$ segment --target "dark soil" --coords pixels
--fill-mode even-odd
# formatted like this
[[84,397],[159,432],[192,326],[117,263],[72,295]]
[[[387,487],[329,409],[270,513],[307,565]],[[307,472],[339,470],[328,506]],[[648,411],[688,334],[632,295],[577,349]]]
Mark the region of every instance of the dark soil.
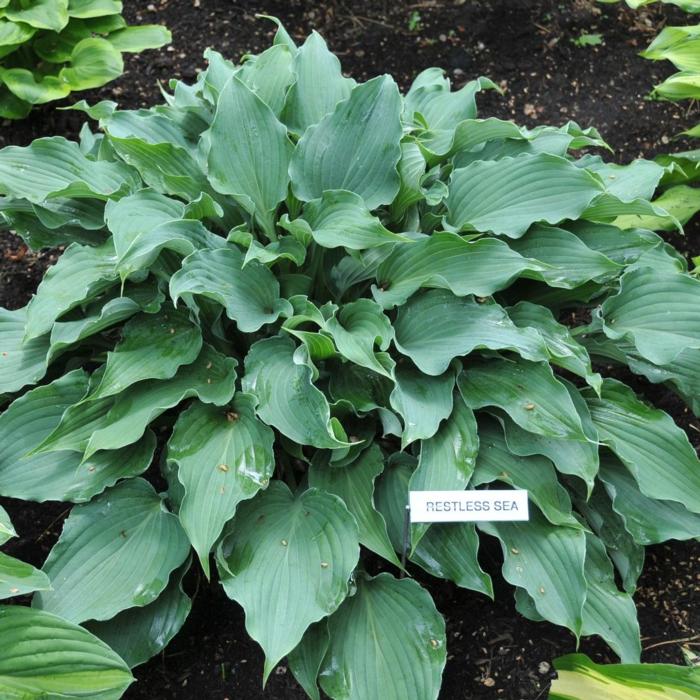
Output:
[[[571,118],[583,126],[596,125],[615,151],[612,157],[622,162],[686,146],[673,137],[700,120],[693,107],[644,100],[649,88],[671,72],[670,66],[643,60],[636,55],[666,23],[689,23],[681,12],[658,9],[636,13],[616,5],[599,5],[587,0],[490,0],[429,0],[401,3],[391,0],[271,0],[267,2],[218,0],[124,0],[129,21],[168,24],[174,35],[172,47],[127,58],[127,74],[107,87],[82,95],[90,102],[110,98],[130,109],[160,101],[158,85],[174,77],[192,81],[204,64],[202,53],[208,45],[233,58],[269,46],[274,26],[253,16],[257,13],[277,15],[299,40],[313,28],[318,29],[341,59],[345,70],[359,79],[389,71],[405,89],[420,70],[433,65],[445,67],[457,86],[480,74],[501,83],[506,95],[486,94],[480,101],[482,115],[512,118],[527,125],[563,123]],[[515,613],[511,590],[496,576],[496,603],[443,582],[431,581],[431,589],[448,625],[448,660],[441,699],[537,700],[546,696],[553,657],[576,650],[571,634],[546,623],[532,623]],[[219,584],[208,584],[195,571],[186,581],[191,593],[196,592],[193,611],[184,628],[163,654],[135,671],[138,681],[126,694],[126,699],[295,699],[305,697],[283,663],[271,677],[264,695],[261,687],[262,653],[246,635],[242,610],[226,598]],[[697,650],[700,636],[698,544],[676,542],[648,549],[647,565],[636,594],[646,661],[682,663],[682,644]],[[58,536],[68,508],[65,504],[30,505],[2,498],[21,536],[7,544],[5,551],[40,566]],[[13,235],[0,232],[0,305],[11,309],[24,305],[57,252],[32,253]],[[35,110],[24,123],[0,123],[0,145],[24,145],[37,137],[58,134],[75,137],[84,118],[79,113],[57,111],[51,105]],[[634,387],[674,416],[699,447],[700,426],[677,398],[664,389],[636,379]],[[597,639],[583,641],[580,648],[599,661],[615,661],[614,655]],[[496,574],[500,557],[493,543],[486,543],[482,556],[485,568]],[[603,45],[580,47],[572,42],[583,33],[601,33]],[[686,253],[700,253],[697,234],[692,232],[681,245]]]

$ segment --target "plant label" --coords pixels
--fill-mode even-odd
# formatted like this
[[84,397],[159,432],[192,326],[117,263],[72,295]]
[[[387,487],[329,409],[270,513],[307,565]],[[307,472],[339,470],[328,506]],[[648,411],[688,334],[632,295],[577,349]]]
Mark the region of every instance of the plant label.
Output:
[[413,491],[409,492],[410,516],[411,522],[472,522],[495,521],[525,521],[529,520],[528,495],[527,490],[477,490],[449,491]]

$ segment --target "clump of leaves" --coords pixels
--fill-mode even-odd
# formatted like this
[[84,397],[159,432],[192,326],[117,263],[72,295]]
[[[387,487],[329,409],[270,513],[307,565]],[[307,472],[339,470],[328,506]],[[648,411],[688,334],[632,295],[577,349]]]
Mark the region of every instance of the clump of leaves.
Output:
[[[173,82],[165,104],[147,110],[121,111],[111,102],[82,108],[99,121],[102,134],[84,129],[80,144],[52,137],[0,151],[0,209],[8,224],[33,247],[69,245],[25,308],[0,314],[0,388],[9,403],[0,417],[0,494],[22,500],[76,502],[41,572],[0,577],[3,595],[36,589],[31,609],[10,607],[0,614],[0,634],[11,645],[24,626],[68,625],[66,635],[95,634],[133,666],[156,654],[180,628],[191,605],[181,586],[192,548],[206,576],[219,579],[229,597],[245,608],[247,631],[265,650],[265,678],[284,656],[310,697],[353,698],[436,698],[446,657],[445,625],[427,590],[409,575],[421,570],[492,597],[492,581],[477,557],[480,543],[501,543],[503,567],[522,615],[568,627],[575,635],[600,635],[628,663],[640,657],[639,632],[632,598],[647,543],[700,536],[700,463],[684,431],[623,383],[595,372],[590,353],[672,386],[697,409],[700,357],[700,283],[687,274],[686,260],[649,229],[620,229],[609,222],[625,214],[674,219],[649,201],[666,170],[651,161],[616,166],[579,149],[604,146],[598,132],[572,124],[529,130],[495,118],[477,119],[475,96],[495,85],[482,77],[453,92],[439,68],[422,72],[404,97],[387,74],[359,84],[346,76],[318,33],[298,48],[281,27],[271,48],[234,66],[212,50],[195,86]],[[403,518],[409,490],[492,488],[527,488],[532,510],[530,522],[412,525],[406,578],[400,578]],[[43,656],[34,651],[3,663],[0,683],[34,684]],[[96,677],[129,683],[100,641]],[[66,647],[61,668],[67,672],[81,661]],[[590,324],[573,325],[590,311]]]
[[160,47],[170,41],[170,34],[164,27],[156,25],[128,26],[122,16],[122,0],[0,0],[0,118],[23,119],[34,105],[64,98],[72,92],[99,87],[115,79],[124,72],[122,53]]

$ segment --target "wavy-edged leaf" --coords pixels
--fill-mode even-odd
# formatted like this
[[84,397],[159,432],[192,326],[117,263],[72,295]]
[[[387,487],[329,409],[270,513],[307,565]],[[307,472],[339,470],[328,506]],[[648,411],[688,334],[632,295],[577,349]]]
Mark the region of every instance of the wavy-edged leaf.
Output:
[[485,232],[490,231],[513,238],[520,238],[533,223],[544,222],[555,224],[567,219],[577,219],[603,189],[600,180],[561,157],[543,153],[535,155],[525,155],[515,158],[503,158],[497,161],[477,161],[465,167],[454,170],[449,183],[449,195],[446,202],[448,211],[447,221],[454,229]]
[[138,478],[120,483],[90,503],[74,507],[64,524],[61,535],[42,568],[52,581],[53,591],[36,593],[32,607],[58,615],[71,622],[90,620],[107,620],[123,610],[148,605],[165,589],[171,572],[184,562],[189,548],[187,538],[176,517],[166,510],[160,498],[148,482]]
[[40,590],[50,590],[51,586],[47,575],[29,564],[0,552],[0,601],[14,596],[25,595]]
[[0,633],[6,648],[0,660],[0,693],[8,698],[36,698],[41,697],[82,698],[90,697],[96,700],[117,700],[134,680],[124,661],[103,642],[86,630],[53,614],[17,605],[0,607]]
[[538,455],[523,457],[510,453],[502,428],[496,421],[485,416],[481,416],[479,422],[479,449],[472,481],[474,487],[500,481],[515,488],[527,490],[529,500],[536,504],[548,521],[554,525],[576,528],[580,526],[572,513],[571,501],[567,492],[559,483],[552,463],[545,457]]
[[275,336],[254,343],[245,359],[245,374],[242,380],[243,391],[252,393],[258,400],[256,412],[265,423],[277,429],[288,438],[300,444],[332,449],[347,447],[341,428],[335,419],[331,419],[329,402],[321,391],[314,386],[312,371],[308,365],[296,359],[296,347],[289,337]]
[[558,676],[552,683],[550,700],[587,700],[594,698],[601,700],[638,700],[642,697],[652,700],[698,700],[700,696],[700,670],[696,668],[679,666],[668,664],[620,664],[600,665],[593,662],[583,654],[572,654],[556,659],[554,663]]
[[140,311],[151,314],[158,311],[165,297],[155,284],[147,283],[136,285],[127,285],[123,294],[108,295],[106,299],[98,299],[87,306],[84,313],[75,318],[55,322],[51,330],[50,338],[49,359],[51,360],[70,347],[133,316]]
[[[409,488],[413,491],[440,490],[461,490],[466,488],[474,471],[479,445],[475,415],[458,393],[454,399],[453,409],[450,416],[441,426],[435,435],[429,439],[421,441],[418,466],[411,477]],[[412,525],[411,543],[413,550],[430,526],[422,523]]]
[[196,362],[182,366],[172,379],[163,381],[149,380],[139,383],[117,396],[77,403],[67,408],[56,427],[34,452],[39,454],[63,449],[85,451],[86,459],[101,450],[112,450],[131,444],[140,438],[151,421],[186,398],[195,397],[206,403],[222,406],[230,401],[234,391],[236,360],[221,354],[205,343]]
[[307,129],[297,145],[290,163],[290,176],[295,196],[303,201],[310,201],[321,197],[326,190],[348,190],[360,196],[369,210],[391,203],[399,189],[399,178],[396,166],[399,160],[402,129],[400,120],[401,98],[395,82],[386,74],[354,87],[347,99],[342,101],[317,124]]
[[179,512],[180,520],[199,558],[205,573],[209,575],[209,554],[225,525],[234,515],[240,502],[253,496],[268,484],[275,467],[273,451],[274,435],[272,430],[255,416],[255,398],[248,394],[236,393],[232,403],[225,408],[195,402],[179,416],[168,444],[168,460],[177,464],[177,477],[185,489]]
[[279,224],[301,240],[313,240],[324,248],[344,247],[353,250],[362,250],[399,242],[410,242],[408,238],[391,232],[383,226],[379,219],[371,214],[363,199],[359,195],[347,190],[325,190],[320,198],[309,201],[304,207],[302,216],[291,221],[285,216]]
[[471,242],[455,233],[439,232],[420,239],[410,245],[396,247],[388,257],[380,264],[376,274],[377,284],[372,290],[375,299],[386,309],[403,304],[420,287],[434,287],[448,289],[458,296],[474,295],[486,298],[498,290],[508,287],[511,282],[526,271],[534,271],[538,273],[547,268],[543,264],[523,257],[508,247],[506,243],[493,238],[484,238]]
[[295,497],[283,482],[273,481],[269,488],[254,499],[241,504],[222,544],[217,557],[222,584],[228,596],[240,603],[246,612],[246,628],[251,637],[260,643],[265,653],[264,677],[265,681],[281,658],[296,647],[309,625],[333,613],[347,595],[349,577],[359,558],[358,532],[355,520],[338,497],[315,489],[309,489]]
[[259,54],[246,57],[237,76],[244,83],[268,105],[275,115],[279,118],[284,104],[287,91],[294,82],[295,78],[292,68],[293,57],[297,51],[283,44],[275,44]]
[[341,306],[335,314],[325,322],[324,330],[330,334],[339,353],[352,363],[372,370],[390,377],[390,371],[377,355],[375,344],[380,351],[387,351],[395,333],[390,322],[379,305],[371,299],[359,299]]
[[0,392],[15,392],[28,385],[33,385],[43,378],[47,370],[47,357],[49,350],[49,337],[45,334],[39,335],[26,342],[23,342],[27,320],[27,307],[11,311],[0,307]]
[[189,559],[182,567],[172,573],[167,586],[154,602],[142,607],[130,608],[105,621],[90,621],[82,625],[105,642],[132,668],[145,662],[163,650],[182,627],[190,611],[192,602],[189,596],[183,591],[182,580],[190,565]]
[[322,665],[319,677],[321,689],[334,700],[365,700],[369,698],[383,698],[387,700],[436,700],[440,689],[442,672],[446,661],[446,645],[445,622],[436,609],[431,597],[417,582],[410,579],[399,580],[384,572],[372,578],[362,574],[357,581],[357,592],[346,600],[337,612],[328,619],[330,644]]
[[549,286],[571,288],[591,280],[600,281],[610,278],[623,271],[621,266],[598,251],[588,248],[580,238],[564,229],[552,226],[534,225],[522,237],[509,242],[510,247],[525,257],[537,260],[551,267],[542,272],[542,277]]
[[516,326],[502,307],[491,301],[479,302],[472,297],[460,298],[446,290],[436,289],[415,296],[399,309],[394,326],[396,346],[400,352],[409,357],[423,373],[434,376],[444,373],[454,358],[470,354],[476,349],[511,350],[530,360],[548,360],[549,354],[542,337],[535,329]]
[[242,332],[249,333],[259,330],[263,325],[274,322],[283,313],[288,314],[291,310],[290,303],[280,297],[279,282],[266,266],[255,261],[243,265],[243,254],[235,247],[230,245],[225,248],[198,251],[187,257],[182,266],[170,279],[170,295],[175,302],[184,295],[200,295],[213,300],[225,307],[227,316],[236,322]]
[[287,93],[285,98],[282,119],[291,131],[303,135],[307,128],[317,123],[325,116],[334,111],[337,103],[348,98],[354,84],[353,80],[342,75],[340,63],[336,56],[328,50],[326,43],[317,31],[313,31],[295,54],[293,69],[297,79]]
[[82,371],[78,370],[62,376],[50,384],[36,388],[14,401],[0,417],[0,493],[5,496],[38,501],[54,500],[80,502],[88,500],[121,478],[133,476],[144,472],[150,464],[155,447],[155,436],[149,431],[140,441],[122,450],[98,452],[90,460],[83,462],[83,453],[69,450],[26,456],[49,435],[59,422],[64,411],[82,398],[87,388],[87,377]]
[[208,174],[211,184],[217,192],[232,195],[247,212],[254,216],[268,236],[274,236],[274,211],[279,203],[285,199],[289,180],[288,168],[293,149],[285,128],[277,119],[270,107],[247,86],[236,77],[232,77],[223,88],[218,99],[216,113],[210,129],[205,136],[209,144],[208,159]]
[[351,463],[342,467],[334,467],[329,464],[320,462],[312,465],[309,471],[309,486],[334,494],[340,497],[357,522],[359,529],[359,542],[398,567],[399,563],[388,536],[385,522],[382,516],[375,508],[374,499],[375,480],[382,472],[384,468],[382,453],[377,445],[372,445]]
[[593,371],[590,358],[585,347],[578,343],[566,326],[558,322],[551,311],[546,307],[526,301],[522,301],[506,310],[509,317],[520,329],[534,329],[543,337],[551,363],[568,370],[585,379],[589,385],[599,391],[602,380],[599,374]]
[[453,392],[456,377],[454,371],[448,371],[438,376],[426,375],[412,368],[399,365],[394,372],[394,388],[390,396],[391,407],[401,416],[404,426],[401,437],[402,449],[414,441],[431,438],[437,431],[441,422],[452,413],[453,403]]
[[607,642],[624,663],[634,663],[639,662],[641,651],[640,632],[635,603],[630,594],[619,591],[615,582],[615,574],[612,563],[608,557],[604,544],[595,535],[586,532],[586,556],[584,569],[587,586],[587,592],[583,612],[582,635],[598,634]]
[[680,503],[647,496],[642,493],[632,475],[619,461],[611,456],[607,455],[601,462],[600,477],[612,501],[612,507],[623,519],[625,528],[632,536],[637,543],[645,545],[661,543],[671,539],[684,540],[700,537],[700,515],[690,512]]
[[556,437],[584,441],[588,440],[583,428],[580,416],[566,387],[556,379],[547,363],[527,361],[517,358],[512,360],[493,359],[466,367],[458,377],[458,386],[467,404],[474,409],[492,406],[502,409],[519,425],[527,431],[548,437]]
[[116,260],[113,243],[109,240],[97,248],[75,244],[70,245],[56,263],[46,273],[35,294],[27,306],[27,320],[25,334],[26,339],[36,338],[50,331],[56,319],[82,302],[93,299],[100,293],[114,284],[118,279],[115,266]]
[[[443,523],[436,527],[429,527],[423,536],[410,554],[409,559],[434,576],[452,581],[458,586],[483,593],[493,599],[493,586],[490,576],[483,571],[478,560],[479,538],[473,523]],[[403,453],[398,453],[388,460],[384,471],[377,483],[376,494],[377,507],[385,519],[389,536],[396,551],[403,551],[403,530],[409,498],[409,482],[416,465],[414,460]]]
[[616,380],[605,379],[600,398],[584,393],[601,442],[613,450],[635,478],[642,493],[652,498],[675,501],[681,503],[692,512],[700,514],[700,462],[685,432],[663,411],[653,408],[639,400],[631,389]]
[[584,530],[553,525],[542,516],[536,508],[531,508],[529,522],[501,522],[479,523],[478,528],[500,540],[504,558],[503,575],[508,582],[525,590],[532,599],[539,614],[548,621],[567,627],[578,637],[581,633],[587,586],[584,571],[586,548],[586,536]]
[[624,338],[632,340],[641,355],[655,364],[663,365],[673,361],[684,349],[700,349],[700,282],[687,275],[645,267],[628,270],[621,278],[619,293],[606,299],[602,306],[600,315],[603,321],[603,329],[608,337],[618,340]]
[[107,354],[104,370],[99,383],[87,398],[93,400],[118,394],[137,382],[149,379],[163,380],[172,378],[177,372],[180,366],[189,364],[195,360],[199,354],[202,346],[202,337],[200,327],[191,321],[187,312],[170,309],[155,315],[139,315],[127,322],[123,328],[121,338],[113,350]]

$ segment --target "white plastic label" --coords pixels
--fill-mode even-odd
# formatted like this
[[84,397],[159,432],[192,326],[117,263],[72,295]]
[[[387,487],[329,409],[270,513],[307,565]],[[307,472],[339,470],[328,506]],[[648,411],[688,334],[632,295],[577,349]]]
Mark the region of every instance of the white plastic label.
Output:
[[525,521],[529,520],[528,495],[527,490],[467,490],[465,491],[413,491],[409,492],[410,516],[411,522],[460,522],[509,521]]

